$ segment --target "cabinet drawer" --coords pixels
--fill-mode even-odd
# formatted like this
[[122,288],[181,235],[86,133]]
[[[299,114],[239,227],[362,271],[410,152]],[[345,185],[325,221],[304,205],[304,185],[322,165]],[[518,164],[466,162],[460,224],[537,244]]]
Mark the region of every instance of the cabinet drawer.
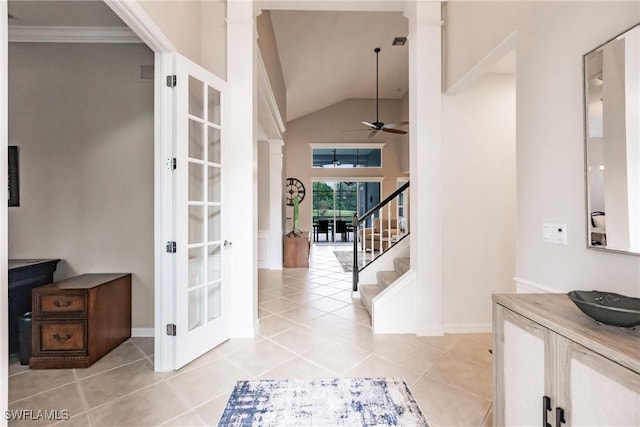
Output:
[[65,315],[74,314],[80,316],[86,315],[87,307],[87,300],[85,291],[47,292],[43,292],[35,291],[35,298],[33,310],[36,318],[58,314]]
[[34,352],[61,351],[84,352],[86,349],[86,321],[80,321],[68,322],[60,321],[44,321],[40,322],[34,322],[34,332],[36,335]]

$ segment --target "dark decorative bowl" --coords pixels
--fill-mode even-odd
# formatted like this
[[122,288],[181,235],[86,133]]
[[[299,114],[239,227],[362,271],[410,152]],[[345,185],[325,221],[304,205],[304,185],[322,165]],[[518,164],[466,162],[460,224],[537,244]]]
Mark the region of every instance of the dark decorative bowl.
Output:
[[583,313],[595,320],[604,324],[629,328],[640,324],[640,299],[602,291],[571,291],[567,295]]

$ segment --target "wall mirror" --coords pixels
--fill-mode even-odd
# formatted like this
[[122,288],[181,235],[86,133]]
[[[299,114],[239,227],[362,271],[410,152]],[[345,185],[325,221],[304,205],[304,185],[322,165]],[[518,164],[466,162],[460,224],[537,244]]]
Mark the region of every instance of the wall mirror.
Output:
[[640,255],[640,23],[630,29],[584,55],[585,153],[587,247]]

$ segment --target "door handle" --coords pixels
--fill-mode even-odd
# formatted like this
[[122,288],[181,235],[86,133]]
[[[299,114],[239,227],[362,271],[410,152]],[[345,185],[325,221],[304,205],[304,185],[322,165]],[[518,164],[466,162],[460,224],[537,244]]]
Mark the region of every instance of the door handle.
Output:
[[226,248],[230,248],[232,246],[232,242],[231,242],[227,240],[226,239],[223,243],[223,246]]
[[564,415],[564,409],[558,406],[555,410],[555,421],[556,427],[561,427],[561,424],[567,423],[566,422]]
[[552,427],[550,423],[548,423],[548,412],[552,410],[551,405],[551,399],[547,396],[543,396],[542,403],[542,427]]

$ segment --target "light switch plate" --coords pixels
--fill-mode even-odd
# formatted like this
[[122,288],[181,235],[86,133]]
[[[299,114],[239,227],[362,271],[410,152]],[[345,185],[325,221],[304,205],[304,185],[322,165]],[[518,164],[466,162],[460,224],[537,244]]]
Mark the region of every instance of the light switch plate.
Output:
[[542,228],[543,238],[543,242],[549,243],[568,245],[568,232],[566,223],[548,223],[544,222]]

